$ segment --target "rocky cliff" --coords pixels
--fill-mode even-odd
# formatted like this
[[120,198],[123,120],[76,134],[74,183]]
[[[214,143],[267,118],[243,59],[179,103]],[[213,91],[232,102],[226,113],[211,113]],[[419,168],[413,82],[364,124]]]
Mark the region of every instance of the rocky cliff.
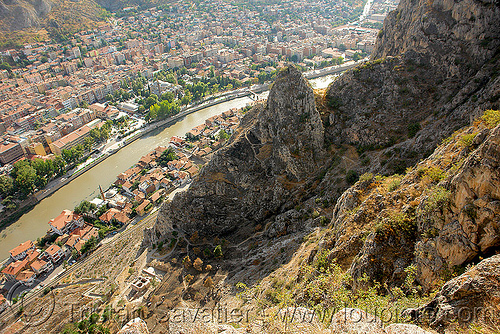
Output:
[[457,328],[465,326],[473,320],[488,324],[491,332],[496,332],[495,328],[498,328],[498,299],[500,296],[500,288],[499,284],[500,276],[500,255],[496,255],[482,261],[476,266],[471,268],[461,275],[447,282],[431,301],[422,307],[407,311],[414,321],[427,322],[434,327],[442,330],[451,326]]
[[43,39],[48,32],[52,37],[57,39],[63,35],[71,34],[77,31],[95,26],[96,22],[104,22],[103,8],[114,11],[119,10],[128,6],[139,6],[143,7],[152,6],[158,1],[154,0],[40,0],[0,0],[0,42],[4,42],[29,41],[30,36],[37,36]]
[[293,66],[285,69],[280,72],[272,88],[266,105],[259,105],[247,113],[242,120],[240,126],[227,145],[217,153],[194,180],[188,191],[176,195],[173,201],[163,206],[153,233],[146,234],[152,242],[173,228],[177,228],[190,235],[196,232],[205,236],[223,236],[241,240],[255,232],[256,225],[263,224],[267,218],[291,208],[297,203],[300,191],[305,185],[306,181],[317,173],[325,156],[322,121],[315,105],[313,90],[297,69]]
[[33,39],[40,40],[51,38],[58,39],[69,34],[72,34],[83,29],[94,27],[96,23],[104,21],[103,12],[103,8],[93,0],[82,0],[78,1],[64,0],[0,0],[0,43],[6,47],[18,44],[32,41]]
[[1,25],[9,30],[20,30],[35,27],[39,27],[41,23],[41,18],[45,17],[51,10],[53,5],[53,2],[49,0],[25,1],[11,0],[0,0],[0,13]]
[[[412,266],[416,268],[418,281],[426,290],[439,285],[441,281],[478,259],[495,253],[500,245],[498,216],[500,199],[498,188],[500,180],[500,125],[490,129],[484,120],[477,124],[455,133],[428,158],[414,167],[404,176],[378,177],[366,176],[342,195],[335,208],[332,223],[333,236],[324,246],[330,248],[329,259],[337,258],[349,271],[355,282],[365,274],[376,280],[398,285],[402,284],[406,276],[406,268]],[[500,113],[491,111],[496,117],[500,117]]]
[[500,25],[500,8],[497,1],[417,1],[403,0],[395,11],[389,14],[379,35],[371,61],[345,74],[330,86],[325,97],[325,102],[333,109],[326,132],[334,143],[345,140],[367,152],[396,144],[393,149],[385,149],[386,157],[375,161],[371,164],[372,171],[399,172],[429,154],[440,140],[465,125],[488,109],[498,109],[500,94],[500,60]]

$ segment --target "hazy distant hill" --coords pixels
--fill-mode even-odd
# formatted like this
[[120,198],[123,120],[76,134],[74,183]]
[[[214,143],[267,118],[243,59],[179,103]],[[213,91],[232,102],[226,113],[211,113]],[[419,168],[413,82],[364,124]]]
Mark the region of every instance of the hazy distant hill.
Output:
[[53,37],[70,33],[83,29],[94,26],[96,22],[103,21],[106,14],[106,10],[114,11],[129,6],[146,6],[154,1],[147,0],[35,0],[0,0],[0,41],[4,46],[6,42],[16,43],[24,41],[34,37],[43,39],[48,33]]
[[57,35],[76,31],[88,27],[103,19],[105,12],[99,4],[92,0],[77,0],[73,1],[67,0],[0,0],[0,42],[4,43],[9,42],[22,42],[30,37],[37,36],[43,39],[49,33]]

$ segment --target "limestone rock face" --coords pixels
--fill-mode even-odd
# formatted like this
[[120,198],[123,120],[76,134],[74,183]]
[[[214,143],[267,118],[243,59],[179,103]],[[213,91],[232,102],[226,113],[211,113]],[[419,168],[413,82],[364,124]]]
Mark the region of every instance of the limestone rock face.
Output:
[[25,1],[8,1],[0,0],[0,26],[7,26],[9,30],[19,30],[34,27],[38,27],[40,24],[40,18],[46,15],[50,11],[52,4],[51,0]]
[[267,107],[263,110],[260,121],[261,140],[271,144],[273,148],[272,153],[273,173],[278,174],[285,172],[289,178],[302,179],[314,172],[316,166],[313,162],[323,155],[324,140],[323,135],[324,129],[319,114],[316,109],[313,92],[309,84],[295,67],[288,67],[278,76],[268,98]]
[[410,313],[414,319],[426,320],[430,322],[431,326],[438,328],[448,325],[453,322],[458,323],[467,323],[471,321],[480,321],[484,323],[488,323],[496,318],[498,314],[498,301],[500,297],[500,286],[498,283],[500,280],[500,255],[496,255],[482,261],[477,265],[463,274],[451,280],[445,284],[432,301],[418,309],[410,311]]
[[[472,121],[488,109],[499,109],[500,86],[498,49],[500,45],[500,6],[494,1],[423,1],[401,0],[397,10],[389,14],[370,61],[347,72],[329,86],[324,101],[333,111],[329,116],[324,139],[339,145],[352,144],[362,151],[374,152],[368,170],[376,174],[406,174],[406,169],[430,154],[441,140]],[[406,268],[412,265],[416,268],[418,282],[428,289],[440,278],[480,256],[491,256],[500,243],[498,236],[498,188],[499,130],[473,127],[459,135],[475,137],[466,149],[456,136],[452,144],[442,146],[427,160],[415,168],[425,168],[428,163],[444,173],[429,182],[414,170],[401,179],[401,189],[387,192],[387,184],[383,190],[379,181],[360,182],[344,193],[337,203],[332,220],[334,237],[324,244],[331,249],[329,257],[344,265],[355,279],[366,273],[373,279],[399,285],[407,275]]]
[[[491,58],[499,44],[500,27],[497,20],[500,13],[500,7],[496,1],[492,0],[481,1],[469,0],[437,0],[432,2],[423,0],[402,0],[396,10],[389,13],[378,39],[373,54],[374,59],[394,55],[403,54],[411,50],[429,55],[431,63],[446,67],[450,75],[454,75],[467,67],[478,68]],[[455,63],[454,59],[461,59]]]
[[498,217],[500,210],[500,194],[499,190],[500,178],[500,126],[490,130],[486,129],[481,132],[485,140],[465,160],[462,167],[455,176],[448,180],[446,185],[450,190],[451,195],[449,208],[438,214],[432,212],[420,222],[420,230],[424,231],[434,228],[439,231],[437,237],[420,240],[416,245],[416,253],[421,255],[416,258],[417,265],[421,273],[422,283],[428,284],[436,278],[436,272],[447,267],[461,266],[479,256],[490,256],[500,244],[500,221]]
[[293,208],[294,192],[302,186],[306,179],[314,176],[325,153],[323,147],[323,126],[316,107],[312,89],[296,67],[288,67],[280,72],[271,91],[266,105],[257,106],[248,112],[242,120],[240,126],[227,145],[215,154],[212,160],[204,167],[186,192],[177,194],[172,202],[164,205],[154,228],[146,233],[147,240],[154,241],[173,227],[177,227],[190,235],[196,231],[201,235],[231,236],[236,239],[245,237],[252,233],[255,226],[271,215]]
[[[330,85],[324,101],[335,109],[330,118],[330,126],[326,128],[329,140],[339,144],[343,141],[369,149],[389,147],[396,143],[397,152],[386,148],[387,157],[382,166],[372,160],[371,169],[399,173],[430,153],[439,141],[459,128],[468,125],[471,119],[480,116],[485,109],[499,109],[500,87],[500,76],[493,74],[499,71],[500,59],[497,51],[500,45],[500,7],[496,1],[454,0],[424,1],[402,0],[397,9],[389,14],[377,42],[371,61],[346,73]],[[418,125],[420,129],[415,136],[410,136],[408,127]]]

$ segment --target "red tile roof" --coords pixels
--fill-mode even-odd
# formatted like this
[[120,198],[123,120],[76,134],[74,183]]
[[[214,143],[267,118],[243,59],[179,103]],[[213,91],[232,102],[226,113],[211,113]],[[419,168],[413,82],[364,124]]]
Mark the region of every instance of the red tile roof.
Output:
[[34,247],[33,241],[29,240],[25,242],[16,247],[10,251],[11,256],[15,257],[16,256],[29,249],[33,247]]
[[28,263],[27,259],[25,259],[21,261],[16,261],[9,264],[2,272],[3,273],[7,275],[10,275],[17,276],[18,273],[26,267]]
[[16,280],[25,282],[36,276],[36,275],[33,271],[29,270],[25,270],[16,276]]
[[40,251],[36,249],[32,251],[31,251],[26,258],[28,261],[28,263],[30,263],[34,261],[35,261],[36,258],[40,255]]
[[45,252],[51,256],[55,255],[57,252],[61,250],[61,249],[58,245],[54,244],[52,244]]
[[39,259],[37,260],[31,264],[31,268],[36,271],[40,271],[47,263],[46,261]]
[[73,211],[67,210],[63,210],[61,214],[57,217],[49,221],[49,225],[53,226],[59,230],[61,230],[70,223],[75,220],[77,220],[81,217],[79,215],[74,213]]

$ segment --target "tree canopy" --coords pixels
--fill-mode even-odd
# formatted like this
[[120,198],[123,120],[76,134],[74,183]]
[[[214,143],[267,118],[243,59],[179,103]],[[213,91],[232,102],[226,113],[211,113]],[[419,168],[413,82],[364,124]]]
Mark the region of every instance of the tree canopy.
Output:
[[158,160],[158,162],[161,166],[166,167],[168,163],[169,162],[177,159],[178,158],[173,149],[169,147],[168,149],[163,152],[160,156]]

